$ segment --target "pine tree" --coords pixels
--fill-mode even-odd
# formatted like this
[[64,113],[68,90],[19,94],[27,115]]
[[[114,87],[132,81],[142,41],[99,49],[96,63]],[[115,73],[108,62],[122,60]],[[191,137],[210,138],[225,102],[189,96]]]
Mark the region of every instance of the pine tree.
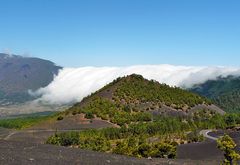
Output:
[[237,146],[236,145],[232,138],[228,135],[224,135],[224,136],[218,139],[217,142],[218,148],[224,152],[224,156],[225,158],[223,162],[224,165],[237,165],[237,160],[240,160],[240,155],[233,149]]

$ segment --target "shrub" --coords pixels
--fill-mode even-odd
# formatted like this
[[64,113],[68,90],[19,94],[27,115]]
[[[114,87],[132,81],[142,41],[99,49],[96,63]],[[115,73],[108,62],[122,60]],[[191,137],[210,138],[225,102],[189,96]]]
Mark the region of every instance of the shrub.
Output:
[[63,120],[63,116],[58,116],[57,119],[58,121]]
[[76,115],[78,113],[76,111],[72,111],[72,115]]
[[234,150],[236,146],[236,145],[232,138],[228,135],[224,135],[224,136],[220,138],[217,140],[217,144],[218,148],[224,152],[224,156],[225,158],[223,162],[224,165],[233,164],[238,164],[237,161],[238,160],[240,160],[240,154],[238,153]]
[[93,119],[94,117],[93,113],[91,112],[86,112],[85,114],[85,118],[89,119]]

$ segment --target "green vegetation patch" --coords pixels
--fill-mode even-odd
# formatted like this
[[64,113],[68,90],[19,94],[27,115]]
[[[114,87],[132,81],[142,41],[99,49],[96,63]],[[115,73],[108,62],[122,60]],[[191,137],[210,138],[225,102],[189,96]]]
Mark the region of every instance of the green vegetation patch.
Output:
[[142,122],[129,124],[127,127],[123,126],[119,128],[106,128],[98,130],[92,129],[79,132],[73,132],[57,133],[49,138],[46,143],[64,146],[72,146],[84,149],[88,149],[96,151],[101,151],[114,153],[138,157],[146,157],[175,158],[176,154],[176,148],[178,144],[197,142],[204,140],[203,136],[199,136],[198,130],[206,129],[223,128],[231,127],[240,124],[240,114],[227,114],[223,116],[216,114],[209,116],[208,118],[199,118],[199,115],[203,115],[206,117],[206,114],[197,113],[198,116],[190,119],[179,118],[173,117],[160,117],[154,118],[153,122]]
[[0,120],[0,127],[15,129],[21,129],[25,128],[30,127],[40,122],[45,121],[48,119],[50,119],[56,117],[57,113],[53,113],[55,114],[52,114],[48,116],[34,116],[22,117],[11,119],[4,119]]
[[216,80],[210,80],[205,82],[205,83],[197,85],[190,89],[190,91],[197,93],[210,99],[213,100],[214,103],[219,106],[227,112],[240,112],[240,77],[230,76],[229,76],[225,78],[220,77]]
[[218,148],[224,152],[224,159],[222,163],[224,165],[236,165],[239,163],[236,161],[240,160],[240,155],[239,153],[235,151],[236,146],[237,146],[235,142],[233,140],[229,135],[225,135],[217,140],[217,144]]
[[146,102],[153,102],[157,103],[161,102],[168,106],[172,106],[173,108],[182,109],[187,106],[187,108],[189,108],[199,104],[211,104],[211,101],[201,96],[187,91],[177,87],[171,87],[165,84],[161,84],[156,81],[152,80],[150,81],[143,78],[142,76],[138,75],[132,75],[125,78],[123,78],[118,87],[114,93],[114,96],[119,100],[123,100],[127,102],[127,103]]
[[150,121],[152,120],[152,116],[149,112],[135,111],[135,112],[130,109],[127,105],[123,105],[115,102],[108,99],[99,97],[95,97],[92,101],[83,107],[75,106],[74,106],[68,110],[71,111],[73,115],[83,113],[85,114],[85,117],[89,119],[94,118],[94,115],[104,120],[108,120],[113,123],[117,124],[120,126],[122,126],[126,124],[130,124],[132,122],[143,122]]
[[68,115],[85,114],[85,118],[90,119],[97,117],[111,122],[121,127],[117,128],[105,128],[98,130],[92,129],[79,132],[73,132],[57,133],[49,138],[46,143],[64,146],[69,146],[97,151],[101,151],[138,157],[148,157],[175,158],[177,145],[185,143],[198,142],[204,140],[203,136],[199,136],[199,130],[205,129],[224,128],[231,127],[240,124],[240,114],[231,114],[221,115],[209,110],[199,110],[189,114],[188,116],[174,117],[159,115],[155,115],[151,112],[155,107],[160,108],[163,104],[176,109],[186,111],[197,104],[212,104],[209,100],[200,96],[176,87],[173,87],[153,81],[149,81],[138,75],[132,75],[123,78],[119,78],[114,81],[90,96],[86,97],[82,102],[75,105],[60,115]]

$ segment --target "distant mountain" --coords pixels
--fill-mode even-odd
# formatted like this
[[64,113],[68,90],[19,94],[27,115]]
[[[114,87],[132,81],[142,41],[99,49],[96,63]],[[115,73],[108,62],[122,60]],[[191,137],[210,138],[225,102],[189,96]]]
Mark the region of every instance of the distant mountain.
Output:
[[61,69],[61,67],[55,65],[53,62],[37,58],[28,57],[24,57],[16,55],[12,55],[1,53],[0,54],[0,105],[20,103],[33,99],[33,97],[28,94],[28,90],[35,90],[41,87],[47,86],[53,79],[55,74],[57,74],[59,69]]
[[[160,84],[159,82],[152,80],[150,81],[146,79],[139,75],[134,74],[126,77],[119,78],[115,80],[98,91],[82,100],[81,102],[76,104],[67,111],[74,114],[81,113],[91,116],[95,115],[105,120],[108,120],[121,126],[124,123],[133,122],[134,118],[142,118],[138,120],[144,119],[149,114],[177,116],[186,116],[195,112],[199,110],[208,110],[220,113],[225,113],[216,106],[212,104],[210,100],[199,95],[176,87],[171,87],[165,84]],[[147,114],[143,113],[146,112]],[[142,114],[139,116],[137,115]]]
[[219,106],[223,109],[228,112],[240,112],[240,77],[233,76],[229,76],[224,78],[220,77],[216,80],[210,80],[204,83],[196,85],[192,88],[189,90],[191,91],[206,97],[212,100],[215,104]]

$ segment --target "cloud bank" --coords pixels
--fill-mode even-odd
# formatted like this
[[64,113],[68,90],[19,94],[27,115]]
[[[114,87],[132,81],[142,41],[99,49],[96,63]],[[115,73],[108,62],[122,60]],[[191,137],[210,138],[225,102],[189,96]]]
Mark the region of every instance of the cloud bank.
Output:
[[202,83],[208,80],[213,80],[220,76],[225,77],[229,75],[240,76],[240,68],[226,67],[202,67],[184,66],[162,65],[138,65],[140,66],[118,67],[91,67],[69,68],[63,68],[50,84],[46,87],[30,93],[36,96],[40,96],[39,101],[48,103],[53,104],[66,104],[81,101],[83,98],[101,88],[112,81],[117,78],[135,73],[141,75],[145,78],[150,80],[151,79],[155,80],[161,83],[165,83],[172,86],[176,86],[180,87],[187,88],[191,87],[192,85]]

